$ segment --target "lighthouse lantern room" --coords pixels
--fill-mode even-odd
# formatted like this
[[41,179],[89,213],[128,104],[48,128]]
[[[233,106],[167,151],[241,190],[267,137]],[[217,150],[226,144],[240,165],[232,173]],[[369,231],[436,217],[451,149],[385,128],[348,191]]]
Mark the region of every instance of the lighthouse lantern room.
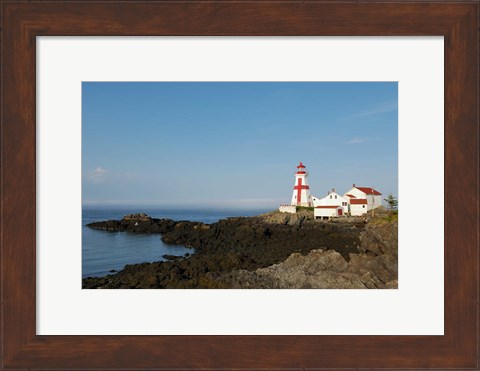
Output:
[[291,205],[300,206],[304,206],[308,207],[312,206],[312,198],[310,192],[309,186],[307,181],[308,173],[305,167],[302,162],[300,162],[295,173],[295,181],[293,193],[291,203]]

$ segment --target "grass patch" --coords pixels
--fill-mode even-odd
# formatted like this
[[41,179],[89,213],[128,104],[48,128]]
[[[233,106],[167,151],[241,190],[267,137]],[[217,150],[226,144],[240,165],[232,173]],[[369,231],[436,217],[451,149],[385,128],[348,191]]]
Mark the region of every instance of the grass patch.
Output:
[[314,211],[314,207],[308,207],[300,206],[296,206],[296,211],[298,212],[303,210],[312,212]]
[[377,216],[376,216],[370,220],[369,224],[383,224],[395,222],[398,222],[398,212],[392,212],[394,213],[389,213],[385,215]]

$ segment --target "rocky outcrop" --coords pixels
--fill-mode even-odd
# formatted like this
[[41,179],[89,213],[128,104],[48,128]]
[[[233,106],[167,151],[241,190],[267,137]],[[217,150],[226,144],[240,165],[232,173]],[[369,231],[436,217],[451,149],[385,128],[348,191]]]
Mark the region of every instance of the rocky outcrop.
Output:
[[148,233],[161,233],[163,242],[195,247],[195,253],[187,257],[168,256],[170,261],[129,265],[120,272],[100,278],[87,278],[83,280],[83,288],[397,288],[397,245],[398,231],[396,222],[385,221],[381,218],[373,219],[365,226],[365,219],[345,219],[332,222],[314,221],[308,213],[296,215],[273,212],[256,217],[244,218],[228,218],[212,224],[149,218],[125,218],[120,221],[109,221],[89,224],[96,229]]
[[284,262],[253,271],[239,270],[220,275],[209,274],[209,276],[218,281],[220,285],[232,288],[286,288],[347,289],[374,288],[393,289],[398,287],[398,228],[396,222],[379,222],[376,218],[374,223],[367,226],[360,236],[361,244],[358,248],[359,253],[349,255],[349,262],[336,251],[323,249],[313,250],[305,255],[293,253]]
[[282,224],[287,225],[298,226],[304,224],[305,222],[314,220],[313,211],[303,209],[299,209],[295,214],[290,213],[286,213],[275,211],[264,214],[257,217],[265,223],[274,224]]
[[359,241],[360,228],[348,224],[340,225],[316,222],[306,217],[301,222],[289,223],[274,221],[276,217],[273,213],[267,216],[232,218],[225,219],[212,224],[151,218],[126,218],[88,224],[92,228],[109,231],[121,231],[135,233],[160,233],[165,243],[182,245],[195,248],[195,253],[187,258],[155,263],[130,265],[118,273],[100,278],[88,278],[83,280],[83,288],[180,288],[197,288],[226,287],[213,277],[236,270],[252,271],[283,262],[293,253],[307,254],[320,246],[325,246],[340,253],[345,259],[349,259],[349,253],[356,252]]
[[113,220],[88,224],[89,228],[111,231],[124,231],[134,233],[161,233],[163,242],[173,245],[182,245],[195,248],[197,254],[224,254],[228,252],[237,252],[249,256],[262,267],[281,262],[294,252],[305,254],[322,246],[339,251],[347,260],[349,253],[356,252],[359,241],[360,232],[364,227],[363,223],[360,228],[356,225],[346,224],[324,223],[305,218],[297,219],[303,221],[293,223],[273,222],[277,216],[274,212],[267,216],[230,218],[224,219],[212,224],[206,224],[198,222],[178,221],[150,218],[144,221],[131,219]]
[[137,213],[139,214],[129,214],[124,216],[123,219],[123,220],[130,221],[139,221],[141,222],[146,221],[150,221],[152,218],[146,214],[142,213]]
[[304,256],[296,253],[292,254],[285,262],[265,268],[258,269],[254,271],[239,270],[215,277],[213,274],[208,275],[218,281],[217,285],[232,288],[298,289],[302,288],[317,289],[350,289],[397,288],[397,277],[394,270],[388,268],[394,263],[379,257],[374,258],[364,255],[353,255],[349,263],[338,253],[332,250],[317,249]]
[[363,232],[360,235],[360,243],[359,250],[364,253],[376,255],[392,255],[398,258],[398,220],[390,220],[387,218],[378,218],[370,221]]
[[[175,222],[168,219],[154,219],[144,214],[131,214],[126,216],[121,220],[109,220],[87,224],[87,227],[94,229],[115,232],[147,233],[165,233],[174,228]],[[132,217],[132,215],[145,215],[141,217]]]

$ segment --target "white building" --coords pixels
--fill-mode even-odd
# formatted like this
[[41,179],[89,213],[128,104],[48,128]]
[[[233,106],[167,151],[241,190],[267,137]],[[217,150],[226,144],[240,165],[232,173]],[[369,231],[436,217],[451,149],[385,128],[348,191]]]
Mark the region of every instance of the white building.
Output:
[[317,219],[330,219],[334,217],[339,217],[344,215],[344,210],[342,206],[328,205],[319,205],[314,208],[314,218]]
[[364,214],[371,210],[383,205],[382,204],[382,194],[376,190],[372,188],[368,187],[357,187],[353,184],[352,188],[344,194],[344,198],[348,201],[349,207],[349,211],[351,215],[356,216]]
[[359,199],[355,198],[349,200],[349,204],[348,206],[350,215],[355,216],[360,216],[366,213],[367,213],[368,209],[367,200],[365,199]]
[[279,206],[279,210],[280,212],[289,213],[295,214],[296,212],[296,206],[293,205],[283,204]]
[[309,186],[307,181],[308,173],[304,165],[300,162],[301,163],[297,166],[297,170],[295,174],[295,180],[293,193],[291,201],[291,205],[298,206],[305,206],[307,207],[312,206],[312,200]]
[[315,207],[320,206],[341,206],[343,210],[344,213],[348,212],[348,200],[341,196],[335,192],[335,189],[331,189],[333,190],[328,192],[326,197],[320,198],[313,196],[312,197],[313,206]]
[[346,215],[359,216],[365,214],[369,211],[382,205],[382,194],[373,188],[369,187],[357,187],[353,183],[353,187],[341,197],[333,188],[325,197],[321,198],[315,197],[310,194],[310,188],[307,181],[308,173],[302,162],[300,162],[295,173],[295,180],[291,203],[280,205],[279,211],[289,213],[296,213],[296,206],[314,207],[314,214],[315,218],[319,218],[328,219]]

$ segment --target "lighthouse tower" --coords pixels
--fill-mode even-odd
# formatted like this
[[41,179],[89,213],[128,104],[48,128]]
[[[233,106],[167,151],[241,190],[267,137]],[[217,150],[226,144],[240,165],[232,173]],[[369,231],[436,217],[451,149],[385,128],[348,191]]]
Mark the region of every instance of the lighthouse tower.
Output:
[[308,173],[304,165],[300,162],[301,163],[297,166],[297,170],[295,174],[295,181],[293,193],[291,203],[291,205],[300,206],[312,206],[312,199],[307,181]]

